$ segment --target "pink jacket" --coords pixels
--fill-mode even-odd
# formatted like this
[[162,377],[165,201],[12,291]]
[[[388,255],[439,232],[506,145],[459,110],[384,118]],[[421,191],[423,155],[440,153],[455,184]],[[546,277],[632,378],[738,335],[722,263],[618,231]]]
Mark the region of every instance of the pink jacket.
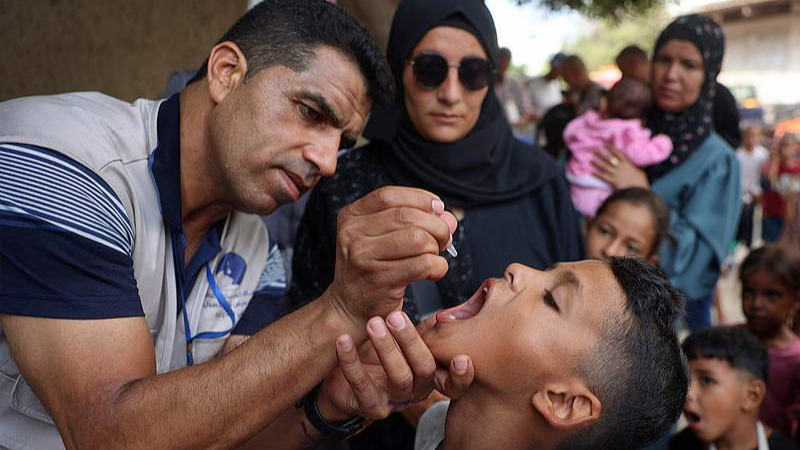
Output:
[[591,163],[595,150],[606,151],[606,144],[611,144],[628,158],[636,166],[649,166],[665,160],[672,153],[672,142],[667,136],[663,135],[652,136],[651,131],[644,127],[639,119],[602,119],[596,111],[589,111],[570,122],[566,128],[564,134],[565,142],[572,154],[571,158],[567,166],[567,171],[571,178],[579,179],[586,177],[593,178],[594,169]]

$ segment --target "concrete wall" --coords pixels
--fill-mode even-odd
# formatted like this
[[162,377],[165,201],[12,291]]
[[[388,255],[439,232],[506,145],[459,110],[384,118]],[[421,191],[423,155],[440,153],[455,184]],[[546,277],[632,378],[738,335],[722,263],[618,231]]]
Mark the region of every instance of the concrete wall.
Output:
[[133,100],[140,97],[157,98],[162,92],[170,73],[176,70],[198,67],[216,41],[245,10],[247,0],[0,0],[0,89],[0,101],[21,96],[87,90],[98,90],[126,100]]
[[726,39],[726,55],[720,80],[729,86],[744,85],[755,86],[761,104],[769,105],[800,103],[800,26],[800,1],[794,1],[790,13],[749,20],[741,20],[730,22],[721,21]]
[[371,33],[378,43],[384,52],[388,43],[388,38],[392,20],[395,12],[401,0],[338,0],[338,4],[353,15],[357,20],[361,21]]

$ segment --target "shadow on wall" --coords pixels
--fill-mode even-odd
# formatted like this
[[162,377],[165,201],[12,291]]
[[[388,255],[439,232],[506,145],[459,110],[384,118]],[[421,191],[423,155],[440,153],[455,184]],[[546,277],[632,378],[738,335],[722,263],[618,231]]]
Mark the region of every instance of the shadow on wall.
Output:
[[199,67],[215,42],[246,9],[247,0],[139,0],[132,2],[117,0],[0,0],[0,42],[5,43],[0,50],[0,101],[22,96],[89,90],[100,91],[125,100],[160,97],[169,76],[173,71]]
[[353,15],[357,19],[363,23],[377,41],[381,49],[385,52],[388,42],[388,38],[392,20],[395,12],[402,0],[338,0],[338,4]]

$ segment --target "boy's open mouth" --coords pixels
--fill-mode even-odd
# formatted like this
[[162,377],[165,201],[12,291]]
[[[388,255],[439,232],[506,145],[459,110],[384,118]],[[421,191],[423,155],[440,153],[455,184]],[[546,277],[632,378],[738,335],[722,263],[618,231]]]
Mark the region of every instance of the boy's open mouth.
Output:
[[441,311],[436,315],[436,319],[437,323],[443,323],[460,321],[469,319],[477,315],[481,310],[485,303],[489,289],[489,279],[478,288],[471,298],[461,305]]

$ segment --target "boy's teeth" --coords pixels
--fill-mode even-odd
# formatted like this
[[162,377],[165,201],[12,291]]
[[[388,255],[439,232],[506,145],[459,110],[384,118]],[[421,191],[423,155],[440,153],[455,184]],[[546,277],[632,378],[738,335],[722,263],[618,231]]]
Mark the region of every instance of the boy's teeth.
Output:
[[437,322],[451,322],[456,321],[458,320],[456,316],[451,313],[444,312],[440,312],[436,317],[437,318]]

